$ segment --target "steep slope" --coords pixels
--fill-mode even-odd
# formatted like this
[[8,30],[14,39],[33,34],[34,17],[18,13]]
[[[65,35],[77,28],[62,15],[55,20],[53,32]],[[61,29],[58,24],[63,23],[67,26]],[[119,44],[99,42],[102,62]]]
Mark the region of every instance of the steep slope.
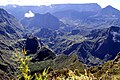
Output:
[[[120,41],[119,43],[120,39],[119,41],[120,37],[120,32],[119,34],[120,28],[118,27],[113,26],[107,29],[97,30],[92,31],[92,33],[86,37],[88,37],[88,39],[84,41],[79,43],[73,44],[65,50],[64,51],[63,53],[68,54],[73,53],[77,53],[80,59],[81,60],[85,63],[89,64],[90,63],[91,65],[98,64],[100,63],[101,65],[101,61],[99,60],[106,61],[114,59],[117,54],[120,50]],[[93,59],[97,59],[94,63],[94,60]]]
[[2,80],[6,79],[7,80],[11,79],[15,79],[15,75],[14,77],[15,73],[14,73],[16,68],[15,65],[16,65],[14,61],[11,59],[9,59],[13,57],[12,56],[10,53],[12,52],[7,50],[6,51],[0,50],[0,79]]
[[[107,30],[107,31],[102,33],[101,40],[99,37],[96,38],[99,38],[96,42],[95,45],[95,46],[92,51],[92,53],[91,51],[92,55],[99,57],[101,59],[106,59],[104,58],[108,59],[106,58],[110,59],[114,59],[116,55],[120,50],[119,46],[120,48],[119,44],[120,46],[120,41],[119,43],[120,39],[120,32],[119,34],[120,28],[118,27],[113,26],[108,29]],[[98,35],[101,33],[97,33]]]
[[88,71],[88,74],[92,74],[98,79],[100,79],[105,80],[103,79],[110,80],[119,80],[120,78],[120,53],[118,53],[114,60],[113,60],[106,62],[103,64],[99,66],[95,66],[90,68],[86,71]]
[[99,11],[97,15],[100,16],[104,15],[102,16],[106,17],[104,16],[108,17],[107,16],[111,17],[109,16],[114,17],[120,17],[120,13],[119,15],[120,11],[109,5],[110,6],[107,6],[101,10]]
[[[14,39],[14,37],[20,37],[20,33],[17,32],[22,32],[22,29],[23,29],[22,25],[11,15],[4,10],[2,9],[0,9],[0,31],[2,36],[6,36],[6,38],[12,39],[13,38]],[[13,36],[12,38],[11,36]],[[10,35],[12,35],[10,36]],[[1,39],[2,39],[2,38]]]
[[43,41],[41,42],[43,42],[47,45],[54,51],[59,54],[60,53],[64,53],[62,52],[72,44],[79,42],[81,42],[85,40],[85,36],[84,38],[81,34],[80,36],[79,30],[78,33],[75,33],[76,30],[75,30],[70,33],[66,33],[63,31],[56,30],[56,31],[49,29],[43,28],[41,29],[37,32],[33,34],[38,37]]
[[56,30],[54,29],[59,29],[60,26],[62,26],[62,22],[59,21],[59,19],[49,13],[44,14],[40,14],[36,13],[34,17],[30,18],[23,18],[25,19],[21,20],[21,24],[22,22],[23,26],[27,26],[26,27],[31,29],[32,28],[48,28],[52,29]]
[[13,16],[3,9],[0,9],[0,41],[1,39],[0,44],[0,48],[2,49],[6,49],[4,48],[8,49],[6,48],[10,46],[7,46],[8,44],[11,45],[9,44],[13,41],[11,40],[17,40],[17,39],[22,37],[23,31],[23,27]]
[[30,66],[31,72],[39,72],[43,70],[45,68],[50,66],[51,70],[56,71],[60,71],[64,69],[69,69],[74,71],[74,69],[78,69],[80,72],[80,73],[84,74],[85,73],[84,70],[84,66],[79,60],[77,55],[76,54],[66,55],[63,54],[61,55],[56,56],[56,58],[52,59],[39,62],[37,61],[33,63],[31,61]]
[[21,38],[23,33],[23,26],[16,20],[14,16],[13,16],[3,9],[0,9],[0,78],[1,80],[8,79],[8,80],[10,79],[14,79],[15,75],[14,77],[15,73],[14,73],[16,68],[15,67],[16,63],[15,65],[15,62],[11,59],[13,54],[12,53],[14,49],[11,45],[11,44],[15,43],[15,41]]

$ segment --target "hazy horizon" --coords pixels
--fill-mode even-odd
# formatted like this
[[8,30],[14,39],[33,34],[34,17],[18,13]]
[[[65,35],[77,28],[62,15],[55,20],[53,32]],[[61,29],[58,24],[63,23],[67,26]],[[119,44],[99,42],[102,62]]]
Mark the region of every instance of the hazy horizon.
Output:
[[91,1],[86,0],[82,1],[82,0],[81,1],[77,0],[51,0],[53,1],[49,0],[0,0],[0,4],[1,6],[12,5],[27,6],[37,6],[44,5],[59,4],[80,4],[93,3],[97,3],[98,4],[103,8],[109,5],[113,6],[113,7],[118,9],[119,11],[120,9],[120,5],[119,7],[120,1],[120,0],[106,0],[102,1],[98,0],[89,0]]

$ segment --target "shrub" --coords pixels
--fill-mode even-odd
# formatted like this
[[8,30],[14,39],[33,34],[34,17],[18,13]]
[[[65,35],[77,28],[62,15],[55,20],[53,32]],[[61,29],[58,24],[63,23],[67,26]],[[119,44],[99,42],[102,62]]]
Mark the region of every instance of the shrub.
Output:
[[17,61],[19,65],[17,66],[19,66],[18,69],[20,71],[18,75],[18,79],[24,78],[22,79],[27,80],[92,80],[93,79],[93,75],[92,77],[88,77],[87,74],[86,70],[85,73],[86,71],[85,75],[81,74],[80,73],[78,69],[73,70],[75,71],[68,69],[54,70],[49,72],[49,68],[47,69],[43,69],[45,70],[41,73],[33,73],[35,74],[31,75],[31,70],[30,72],[29,66],[30,60],[31,60],[29,56],[25,56],[26,52],[27,51],[21,51],[23,52],[22,56],[20,53],[16,52],[16,56],[18,60]]

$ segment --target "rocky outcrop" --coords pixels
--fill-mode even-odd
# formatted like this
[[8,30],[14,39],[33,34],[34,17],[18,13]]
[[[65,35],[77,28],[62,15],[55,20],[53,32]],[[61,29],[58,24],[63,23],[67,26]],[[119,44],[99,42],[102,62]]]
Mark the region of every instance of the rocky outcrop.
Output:
[[41,47],[39,46],[41,46],[39,42],[38,41],[37,37],[31,36],[27,38],[25,44],[25,49],[27,52],[27,54],[35,54]]
[[55,54],[54,52],[47,48],[43,47],[35,54],[35,55],[33,59],[32,58],[32,62],[41,61],[50,59],[54,59],[56,55]]
[[25,46],[24,47],[27,52],[27,55],[33,55],[34,56],[32,60],[32,62],[45,60],[54,58],[55,57],[55,53],[49,49],[44,47],[42,43],[38,41],[37,37],[31,36],[27,38],[25,44]]

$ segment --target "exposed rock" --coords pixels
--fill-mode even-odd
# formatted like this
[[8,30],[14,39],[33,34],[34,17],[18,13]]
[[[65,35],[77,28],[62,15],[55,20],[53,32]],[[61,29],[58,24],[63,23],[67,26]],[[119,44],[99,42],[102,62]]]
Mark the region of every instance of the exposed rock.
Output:
[[37,52],[32,60],[32,62],[41,61],[50,59],[54,59],[56,55],[55,54],[54,52],[44,47],[43,47],[38,51]]
[[27,38],[25,45],[25,50],[27,51],[27,55],[34,55],[33,60],[32,58],[32,62],[45,60],[54,58],[55,57],[55,53],[49,49],[42,46],[42,43],[39,43],[38,39],[36,38],[38,37],[31,36]]
[[38,41],[37,37],[30,36],[32,37],[28,37],[26,40],[25,45],[25,49],[27,52],[27,54],[35,54],[41,47],[41,45]]

